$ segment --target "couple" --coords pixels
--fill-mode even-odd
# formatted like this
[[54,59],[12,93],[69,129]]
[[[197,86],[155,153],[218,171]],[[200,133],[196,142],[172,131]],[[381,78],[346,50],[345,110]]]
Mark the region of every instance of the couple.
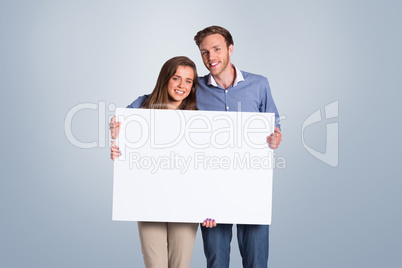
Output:
[[[230,57],[233,52],[233,39],[228,30],[218,26],[211,26],[197,33],[194,39],[200,50],[203,62],[211,74],[198,78],[195,64],[186,57],[175,57],[167,61],[161,69],[155,88],[151,94],[140,97],[126,108],[143,108],[224,111],[263,112],[275,113],[275,132],[267,137],[267,141],[272,149],[276,149],[281,141],[281,135],[279,127],[279,116],[270,91],[268,81],[265,77],[241,71],[231,63]],[[145,266],[158,268],[163,267],[175,268],[190,267],[191,258],[197,230],[198,224],[187,223],[138,222],[138,226]],[[253,267],[258,268],[267,267],[268,255],[268,241],[269,225],[251,225],[237,224],[237,231],[238,243],[244,267]],[[206,219],[201,225],[205,256],[207,260],[207,267],[229,268],[230,244],[232,237],[232,224],[217,224],[213,219]],[[118,135],[121,122],[116,122],[113,117],[110,124],[111,135],[114,140]],[[119,149],[112,140],[111,157],[114,161],[120,154]]]

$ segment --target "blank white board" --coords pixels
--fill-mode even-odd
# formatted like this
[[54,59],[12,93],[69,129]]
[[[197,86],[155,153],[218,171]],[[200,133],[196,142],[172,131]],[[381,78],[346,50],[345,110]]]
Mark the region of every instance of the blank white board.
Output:
[[266,142],[266,137],[274,131],[274,113],[227,112],[139,109],[119,109],[116,110],[116,120],[122,122],[120,133],[116,141],[122,154],[114,163],[113,214],[113,220],[122,221],[201,222],[207,218],[214,218],[218,223],[263,224],[271,224],[272,204],[273,152]]

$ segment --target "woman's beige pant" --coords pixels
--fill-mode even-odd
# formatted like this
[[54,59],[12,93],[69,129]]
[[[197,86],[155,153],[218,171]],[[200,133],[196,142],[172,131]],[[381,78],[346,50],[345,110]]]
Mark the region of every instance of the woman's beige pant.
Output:
[[145,266],[147,268],[189,268],[190,266],[198,225],[197,223],[179,223],[157,222],[138,222],[138,227]]

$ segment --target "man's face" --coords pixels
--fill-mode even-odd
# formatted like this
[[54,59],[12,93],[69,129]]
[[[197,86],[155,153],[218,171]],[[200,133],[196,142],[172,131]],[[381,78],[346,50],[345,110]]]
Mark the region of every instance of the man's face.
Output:
[[228,47],[223,36],[219,34],[213,34],[204,38],[199,47],[204,64],[209,71],[212,75],[217,76],[221,75],[227,70],[231,68],[230,60],[230,56],[233,52],[233,44]]

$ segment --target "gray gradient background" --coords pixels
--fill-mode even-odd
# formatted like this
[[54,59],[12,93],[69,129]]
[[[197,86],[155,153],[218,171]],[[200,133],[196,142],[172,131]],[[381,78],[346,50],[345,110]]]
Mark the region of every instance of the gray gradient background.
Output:
[[[198,30],[213,24],[222,25],[230,30],[235,40],[233,62],[241,69],[268,76],[279,112],[287,118],[282,123],[283,141],[276,155],[286,158],[287,168],[274,171],[273,221],[270,236],[270,267],[401,267],[401,176],[398,167],[401,157],[400,135],[402,55],[401,1],[152,1],[15,1],[0,2],[0,67],[2,127],[1,135],[2,159],[0,194],[0,267],[143,267],[136,222],[112,222],[112,165],[107,147],[80,149],[69,143],[64,133],[64,117],[72,107],[80,103],[105,103],[124,107],[138,96],[151,91],[161,66],[168,58],[184,54],[195,61],[201,75],[207,73],[192,38]],[[339,117],[329,121],[339,123],[339,167],[333,168],[310,155],[302,145],[301,126],[309,115],[335,100],[339,100]],[[96,141],[98,136],[98,113],[87,109],[75,115],[72,125],[75,137],[83,141]],[[325,151],[325,120],[306,129],[306,142],[315,149]],[[206,267],[199,234],[193,254],[192,267]],[[233,239],[231,267],[241,267],[236,238]]]

